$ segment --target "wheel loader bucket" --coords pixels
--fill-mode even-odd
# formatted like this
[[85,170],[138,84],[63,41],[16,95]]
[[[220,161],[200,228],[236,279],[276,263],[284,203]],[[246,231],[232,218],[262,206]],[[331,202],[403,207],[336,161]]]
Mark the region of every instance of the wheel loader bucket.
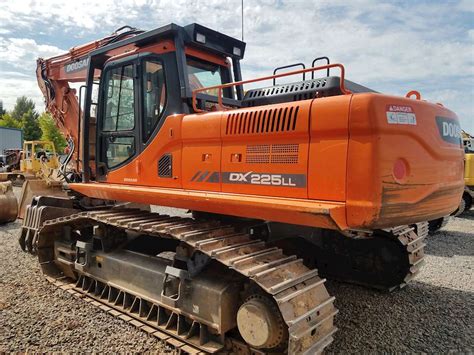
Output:
[[13,192],[12,183],[8,181],[9,182],[0,182],[0,224],[11,222],[16,220],[18,212],[18,203],[16,198]]
[[1,172],[3,173],[0,173],[0,182],[4,182],[9,180],[9,177],[10,173],[5,172]]
[[21,195],[19,201],[19,209],[18,218],[22,219],[24,218],[26,209],[28,205],[30,205],[33,198],[39,196],[47,196],[66,197],[67,195],[60,185],[49,185],[43,180],[25,180],[22,189]]

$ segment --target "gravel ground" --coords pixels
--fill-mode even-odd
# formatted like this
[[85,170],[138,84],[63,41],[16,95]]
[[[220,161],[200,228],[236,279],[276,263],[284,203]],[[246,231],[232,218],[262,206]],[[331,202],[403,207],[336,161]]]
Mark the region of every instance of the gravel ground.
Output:
[[[328,281],[327,286],[331,294],[335,296],[339,313],[335,322],[339,330],[328,352],[414,352],[437,353],[450,351],[455,352],[474,352],[474,210],[461,218],[453,218],[442,232],[428,238],[426,252],[426,264],[415,281],[402,290],[391,294],[381,293],[352,285]],[[20,223],[14,222],[0,227],[0,353],[18,351],[43,352],[61,351],[96,352],[171,352],[163,344],[137,329],[50,285],[41,275],[35,258],[21,251],[17,243]]]

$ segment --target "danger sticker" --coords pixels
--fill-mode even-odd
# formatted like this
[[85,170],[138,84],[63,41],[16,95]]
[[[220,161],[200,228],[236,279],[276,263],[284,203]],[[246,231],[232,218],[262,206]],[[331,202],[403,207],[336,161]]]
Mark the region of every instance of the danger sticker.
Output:
[[391,105],[387,105],[387,112],[386,110],[387,122],[390,124],[417,125],[416,116],[411,106]]

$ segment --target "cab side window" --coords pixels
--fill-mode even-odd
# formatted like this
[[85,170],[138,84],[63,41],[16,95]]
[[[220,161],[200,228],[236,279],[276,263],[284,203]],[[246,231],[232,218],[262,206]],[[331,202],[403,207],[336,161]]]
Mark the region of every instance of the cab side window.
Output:
[[105,151],[105,161],[109,169],[120,165],[135,155],[136,147],[134,126],[136,121],[135,114],[134,70],[132,63],[126,65],[114,68],[107,72],[104,95],[105,99],[104,116],[102,126],[102,133]]
[[147,142],[155,129],[158,123],[162,118],[166,103],[166,95],[167,97],[166,87],[163,64],[157,60],[146,60],[144,64],[143,93],[144,102],[143,135],[143,141]]
[[134,94],[133,67],[132,64],[112,69],[109,73],[108,82],[106,88],[106,109],[103,130],[106,131],[110,131],[133,130],[135,124],[134,103]]

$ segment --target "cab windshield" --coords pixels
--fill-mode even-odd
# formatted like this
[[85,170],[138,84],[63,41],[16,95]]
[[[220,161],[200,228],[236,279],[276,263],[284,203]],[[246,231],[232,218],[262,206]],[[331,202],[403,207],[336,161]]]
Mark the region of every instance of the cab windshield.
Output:
[[[208,62],[203,61],[193,57],[187,57],[187,68],[189,85],[191,90],[195,90],[200,88],[213,86],[220,85],[224,83],[222,73],[222,69],[220,65]],[[219,90],[215,89],[204,92],[210,95],[217,96]]]

